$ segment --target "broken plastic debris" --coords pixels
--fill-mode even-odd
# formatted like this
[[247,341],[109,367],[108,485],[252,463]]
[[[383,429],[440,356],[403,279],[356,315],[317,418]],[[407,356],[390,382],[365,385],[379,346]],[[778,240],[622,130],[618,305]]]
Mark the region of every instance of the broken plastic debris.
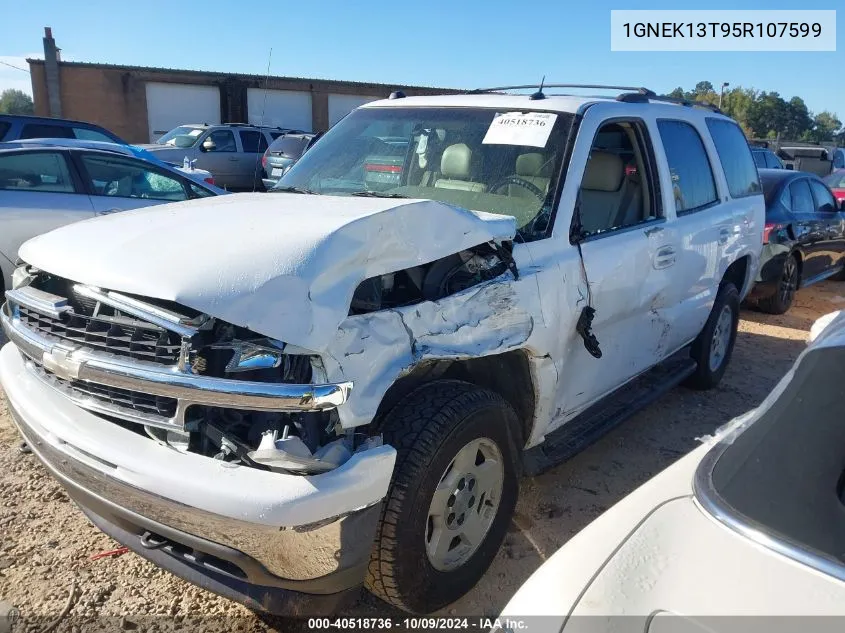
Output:
[[299,437],[288,435],[286,427],[282,438],[278,438],[278,430],[269,430],[264,432],[257,450],[248,453],[248,457],[255,462],[266,466],[272,469],[307,474],[326,472],[335,468],[346,462],[352,455],[341,439],[336,440],[320,447],[314,455]]

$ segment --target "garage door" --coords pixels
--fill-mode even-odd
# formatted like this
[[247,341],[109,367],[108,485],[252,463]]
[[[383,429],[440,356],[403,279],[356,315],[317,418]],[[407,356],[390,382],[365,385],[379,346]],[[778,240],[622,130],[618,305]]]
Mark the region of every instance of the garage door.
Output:
[[330,94],[328,98],[329,124],[331,127],[352,110],[365,103],[377,100],[379,98],[368,96],[350,95]]
[[267,90],[251,88],[247,90],[248,122],[254,125],[264,125],[303,130],[308,132],[312,131],[312,117],[311,94],[307,92],[276,90]]
[[213,124],[220,123],[220,92],[218,87],[185,84],[148,82],[146,86],[146,94],[150,140],[154,142],[164,134],[175,127],[184,124],[208,123]]

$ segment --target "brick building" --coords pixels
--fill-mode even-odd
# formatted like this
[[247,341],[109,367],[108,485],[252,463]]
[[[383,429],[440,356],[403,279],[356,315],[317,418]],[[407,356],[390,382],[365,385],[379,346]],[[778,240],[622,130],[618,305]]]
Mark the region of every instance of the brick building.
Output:
[[456,91],[425,87],[227,73],[61,61],[60,52],[48,26],[43,40],[45,60],[28,59],[36,114],[88,121],[101,125],[128,141],[137,143],[150,142],[178,124],[188,123],[246,122],[316,131],[325,130],[352,109],[365,102],[386,97],[394,90],[402,90],[406,95],[439,94]]

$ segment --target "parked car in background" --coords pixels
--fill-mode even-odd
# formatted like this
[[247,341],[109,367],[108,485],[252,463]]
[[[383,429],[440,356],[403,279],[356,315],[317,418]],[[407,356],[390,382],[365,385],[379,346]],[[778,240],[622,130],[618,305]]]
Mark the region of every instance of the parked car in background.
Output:
[[845,169],[838,169],[822,179],[825,184],[830,188],[834,196],[837,200],[841,209],[843,209],[843,205],[845,205]]
[[[209,171],[197,168],[193,165],[189,165],[165,162],[152,153],[138,146],[97,141],[89,141],[70,139],[27,139],[17,141],[0,143],[0,149],[6,149],[36,147],[50,147],[83,148],[115,152],[123,155],[136,157],[156,165],[174,169],[190,179],[209,185],[215,185],[213,175]],[[227,193],[224,189],[216,188],[216,193],[220,194]]]
[[[811,343],[761,405],[727,424],[703,444],[621,500],[569,540],[528,578],[504,609],[500,621],[510,620],[520,624],[493,629],[539,633],[582,631],[736,633],[740,631],[838,631],[845,611],[845,560],[842,537],[845,532],[845,493],[843,486],[845,431],[841,415],[845,392],[845,311],[824,316],[811,327]],[[804,616],[790,619],[774,616]]]
[[[488,93],[391,98],[359,107],[331,128],[265,195],[248,193],[143,210],[64,227],[23,244],[16,285],[0,317],[10,343],[0,351],[0,378],[13,417],[26,440],[96,525],[133,550],[182,577],[262,611],[325,614],[364,584],[383,601],[412,612],[435,611],[466,593],[485,573],[507,532],[517,500],[520,473],[540,471],[567,458],[649,400],[679,382],[700,390],[718,386],[730,362],[742,300],[757,269],[765,217],[759,178],[745,137],[738,124],[711,108],[665,102],[650,90],[625,90],[616,98]],[[137,333],[143,347],[126,333],[105,340],[79,337],[102,320]],[[74,329],[59,330],[66,304],[74,305]],[[370,179],[375,164],[391,167],[389,181]]]
[[749,299],[765,312],[779,314],[786,312],[792,304],[796,290],[835,275],[841,278],[845,259],[845,216],[831,191],[819,177],[810,173],[785,170],[761,169],[759,173],[766,200],[766,222],[763,237],[764,243],[756,282]]
[[100,126],[90,123],[65,119],[20,115],[0,114],[0,142],[36,138],[51,138],[76,139],[90,141],[99,141],[126,145],[126,142],[111,132]]
[[783,147],[779,148],[777,154],[783,161],[787,169],[809,172],[821,177],[828,175],[833,169],[833,165],[829,151],[825,147],[803,146],[798,146],[794,147]]
[[758,168],[762,169],[766,168],[779,169],[785,169],[783,162],[776,156],[774,152],[767,148],[751,146],[751,149],[753,158]]
[[318,135],[309,133],[288,133],[277,137],[269,146],[262,157],[261,162],[263,173],[263,183],[266,189],[271,189],[288,169],[292,166],[313,143]]
[[845,169],[845,148],[840,147],[838,148],[833,148],[830,150],[832,157],[832,166],[834,170]]
[[163,203],[218,195],[221,190],[211,185],[186,177],[182,172],[165,165],[151,163],[116,151],[78,147],[34,146],[0,150],[0,269],[3,273],[0,287],[10,288],[12,270],[21,244],[30,238],[66,224],[104,214]]
[[185,158],[195,162],[195,166],[212,172],[217,186],[233,189],[263,188],[261,159],[271,143],[282,134],[297,131],[280,128],[262,127],[238,123],[182,125],[170,131],[153,144],[146,144],[138,146],[149,151],[162,160],[181,164]]

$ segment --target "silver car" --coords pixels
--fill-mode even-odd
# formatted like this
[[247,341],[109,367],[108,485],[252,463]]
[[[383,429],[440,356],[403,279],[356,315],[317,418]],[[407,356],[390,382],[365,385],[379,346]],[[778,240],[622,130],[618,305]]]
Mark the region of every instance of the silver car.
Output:
[[212,125],[188,124],[176,127],[160,138],[157,143],[139,146],[167,162],[182,163],[186,158],[200,168],[212,172],[216,185],[230,189],[261,189],[263,172],[260,162],[265,151],[274,140],[290,130],[233,123]]
[[223,190],[190,178],[171,167],[142,160],[119,152],[75,147],[44,146],[12,149],[0,149],[0,284],[0,290],[11,288],[11,275],[20,245],[28,239],[63,225],[104,214],[170,202],[218,195]]

